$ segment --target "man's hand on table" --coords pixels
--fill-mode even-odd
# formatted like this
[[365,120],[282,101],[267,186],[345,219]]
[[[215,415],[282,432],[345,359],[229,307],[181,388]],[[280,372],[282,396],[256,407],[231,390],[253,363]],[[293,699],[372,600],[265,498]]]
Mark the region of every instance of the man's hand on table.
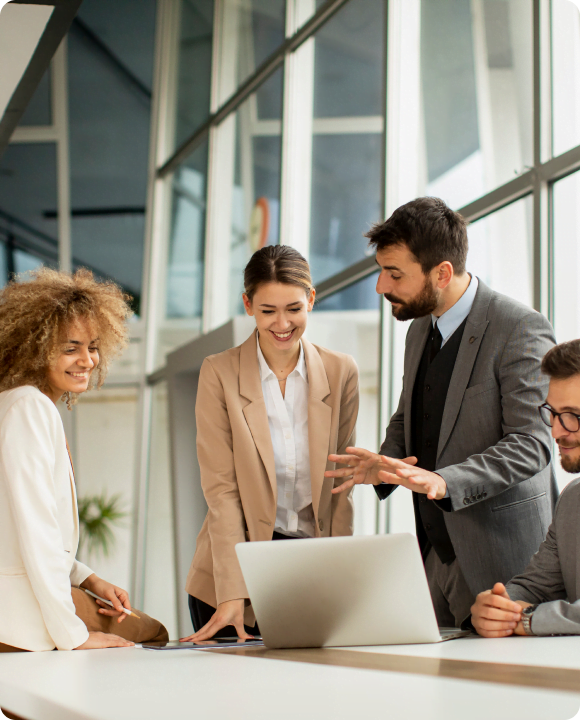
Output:
[[471,609],[471,621],[478,634],[484,637],[493,638],[505,637],[513,634],[526,635],[521,620],[521,611],[532,604],[522,601],[512,601],[502,583],[496,583],[493,588],[477,595],[476,600]]
[[348,490],[357,484],[369,484],[378,485],[385,481],[379,475],[380,471],[386,471],[387,475],[395,472],[399,467],[410,468],[417,462],[417,458],[409,457],[402,460],[395,460],[372,452],[362,448],[348,447],[345,455],[332,454],[328,456],[328,461],[347,466],[324,472],[325,477],[334,478],[345,478],[344,482],[332,490],[333,495]]

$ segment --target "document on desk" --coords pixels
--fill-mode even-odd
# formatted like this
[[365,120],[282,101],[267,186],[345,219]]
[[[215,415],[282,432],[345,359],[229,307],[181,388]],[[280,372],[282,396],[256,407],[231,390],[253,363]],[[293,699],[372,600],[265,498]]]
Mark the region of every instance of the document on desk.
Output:
[[242,646],[245,647],[252,646],[263,647],[264,644],[261,638],[256,638],[249,640],[240,640],[236,638],[221,638],[197,643],[191,642],[181,642],[177,641],[159,642],[142,643],[141,648],[151,650],[202,650],[238,647]]

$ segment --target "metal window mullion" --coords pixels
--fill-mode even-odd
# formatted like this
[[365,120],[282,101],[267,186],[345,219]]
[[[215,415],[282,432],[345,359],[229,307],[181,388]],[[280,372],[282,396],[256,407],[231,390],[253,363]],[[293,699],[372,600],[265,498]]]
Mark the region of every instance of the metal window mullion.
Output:
[[550,290],[550,187],[542,172],[542,163],[550,159],[552,147],[551,138],[551,98],[550,77],[551,73],[550,30],[550,0],[534,0],[533,9],[533,102],[534,124],[533,148],[534,152],[533,226],[533,296],[534,308],[547,316],[551,315]]
[[67,53],[67,40],[65,36],[54,56],[52,63],[52,118],[57,140],[56,146],[57,154],[57,205],[59,249],[59,269],[69,272],[72,270],[71,204],[70,177],[69,132]]
[[136,430],[136,465],[135,469],[131,569],[131,592],[135,603],[142,605],[144,600],[148,492],[149,480],[149,452],[151,431],[152,397],[153,389],[146,381],[146,375],[152,372],[155,365],[159,323],[159,315],[164,285],[164,267],[163,262],[169,201],[167,194],[167,182],[156,178],[156,168],[172,141],[172,132],[168,122],[170,110],[173,101],[171,75],[175,61],[175,52],[176,4],[171,0],[159,0],[157,6],[155,48],[155,68],[151,116],[147,201],[145,224],[145,244],[143,277],[142,312],[145,329],[143,347],[142,374],[139,390],[139,421]]

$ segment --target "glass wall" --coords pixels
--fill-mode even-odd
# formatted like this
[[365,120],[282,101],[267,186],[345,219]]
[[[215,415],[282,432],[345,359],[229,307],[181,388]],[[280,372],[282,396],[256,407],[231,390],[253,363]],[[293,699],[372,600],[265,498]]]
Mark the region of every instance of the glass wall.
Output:
[[[375,291],[377,275],[373,275],[317,303],[309,319],[307,337],[312,343],[353,356],[359,368],[359,410],[356,428],[356,446],[376,452],[378,448],[379,365],[380,308],[381,297]],[[372,488],[361,486],[354,489],[355,518],[354,531],[356,535],[376,534],[377,530],[378,499]]]
[[211,90],[211,64],[213,44],[213,28],[214,6],[213,0],[182,0],[178,3],[179,13],[176,24],[179,35],[179,52],[177,76],[177,93],[175,115],[175,147],[179,146],[190,135],[208,118],[210,112]]
[[156,1],[152,0],[84,0],[69,34],[69,103],[73,265],[89,267],[102,277],[114,279],[134,298],[135,309],[139,312],[142,284],[145,220]]
[[552,15],[551,19],[552,39],[552,63],[553,131],[553,154],[558,155],[580,143],[580,8],[577,2],[566,0],[551,0]]
[[493,289],[531,306],[533,305],[533,274],[532,197],[528,196],[501,209],[468,226],[469,248],[467,264],[468,271],[476,275]]
[[580,195],[580,173],[577,172],[555,183],[553,187],[553,219],[554,307],[554,327],[558,341],[563,342],[580,337],[580,290],[578,284],[580,273],[580,208],[578,202]]
[[381,219],[382,203],[384,80],[384,51],[385,3],[381,0],[360,0],[346,5],[332,17],[315,36],[314,58],[311,217],[309,257],[315,282],[320,282],[365,256],[365,244],[361,236],[370,224]]
[[401,47],[393,81],[396,86],[396,139],[393,146],[395,164],[403,182],[393,192],[393,207],[420,195],[441,196],[453,209],[458,209],[511,179],[531,165],[533,159],[532,126],[532,4],[526,0],[497,1],[473,0],[409,0],[399,4],[400,14],[392,30],[391,40]]
[[12,274],[25,272],[45,264],[56,267],[58,263],[58,239],[56,173],[56,145],[52,143],[25,143],[10,145],[0,160],[0,251],[3,256],[0,278],[0,284],[4,285]]
[[279,244],[279,225],[282,128],[282,72],[278,71],[253,95],[241,106],[234,118],[235,146],[233,168],[233,183],[231,201],[231,235],[229,251],[229,311],[231,316],[243,313],[242,293],[243,289],[243,270],[253,252],[266,245]]

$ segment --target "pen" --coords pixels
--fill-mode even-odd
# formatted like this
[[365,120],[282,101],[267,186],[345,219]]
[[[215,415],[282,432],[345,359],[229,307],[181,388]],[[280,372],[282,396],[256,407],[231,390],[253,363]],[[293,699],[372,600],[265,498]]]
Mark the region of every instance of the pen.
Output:
[[[85,592],[94,598],[100,600],[105,603],[113,607],[114,607],[112,602],[97,595],[87,589],[83,588]],[[127,615],[140,619],[140,617],[133,612],[123,607],[122,610]]]

